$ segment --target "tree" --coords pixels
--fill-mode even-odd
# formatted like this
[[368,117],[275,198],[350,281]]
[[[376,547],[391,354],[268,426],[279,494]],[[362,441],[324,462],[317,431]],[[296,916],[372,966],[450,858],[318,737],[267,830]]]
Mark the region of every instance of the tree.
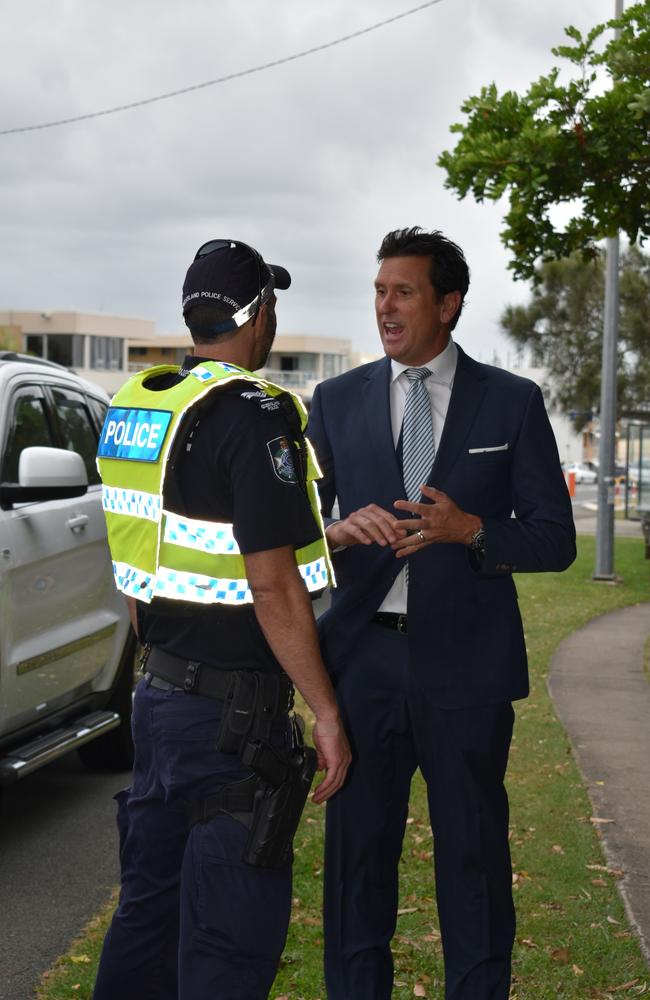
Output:
[[[595,27],[584,37],[574,26],[564,29],[572,43],[552,49],[553,53],[570,61],[579,69],[579,76],[562,85],[558,67],[532,84],[523,97],[510,90],[499,97],[494,82],[461,105],[468,122],[450,126],[461,137],[453,152],[443,152],[437,163],[447,171],[445,186],[457,192],[460,200],[470,192],[478,202],[509,196],[509,207],[501,237],[512,256],[509,266],[517,278],[537,278],[536,263],[566,257],[577,251],[587,260],[598,256],[597,241],[620,230],[634,243],[650,235],[650,0],[630,6],[619,19]],[[558,204],[567,204],[571,217],[563,228],[551,219],[551,209]],[[611,39],[599,53],[595,46],[607,28],[620,28],[620,39]],[[611,86],[602,90],[601,67],[611,76]]]
[[[600,397],[604,300],[604,265],[602,259],[586,261],[577,253],[570,258],[541,264],[536,269],[530,304],[523,306],[508,306],[500,319],[501,329],[518,347],[531,351],[532,364],[547,367],[554,388],[552,402],[568,415],[575,411],[574,424],[578,430],[585,422],[585,414],[598,410]],[[630,413],[650,402],[650,258],[633,245],[621,256],[620,303],[617,374],[620,411]]]
[[0,350],[21,351],[21,341],[20,328],[15,326],[0,326]]

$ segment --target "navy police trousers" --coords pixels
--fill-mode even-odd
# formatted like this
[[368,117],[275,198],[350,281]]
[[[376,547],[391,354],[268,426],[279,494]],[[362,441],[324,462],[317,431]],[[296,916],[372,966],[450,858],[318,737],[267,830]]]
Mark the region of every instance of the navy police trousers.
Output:
[[222,710],[222,701],[152,687],[143,679],[135,692],[133,722],[136,752],[132,787],[117,794],[122,883],[119,904],[104,942],[93,1000],[265,1000],[271,988],[285,942],[291,906],[291,867],[275,870],[253,868],[240,860],[248,832],[242,824],[223,814],[190,828],[186,814],[186,803],[215,793],[223,785],[251,775],[235,756],[218,753],[214,748]]

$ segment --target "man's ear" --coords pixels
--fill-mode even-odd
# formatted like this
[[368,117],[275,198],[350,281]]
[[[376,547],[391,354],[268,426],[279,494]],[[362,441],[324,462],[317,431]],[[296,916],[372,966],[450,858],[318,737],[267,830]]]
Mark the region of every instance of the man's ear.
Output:
[[256,313],[252,318],[250,322],[252,326],[255,330],[260,329],[264,329],[264,324],[266,319],[267,303],[263,303],[260,307]]
[[264,330],[264,324],[266,321],[266,315],[268,311],[268,302],[264,302],[259,308],[253,317],[251,321],[252,325],[255,327],[256,331],[258,327],[258,323],[261,324],[261,329]]
[[458,311],[461,305],[462,299],[461,294],[458,290],[444,294],[440,315],[442,322],[446,324],[452,322]]

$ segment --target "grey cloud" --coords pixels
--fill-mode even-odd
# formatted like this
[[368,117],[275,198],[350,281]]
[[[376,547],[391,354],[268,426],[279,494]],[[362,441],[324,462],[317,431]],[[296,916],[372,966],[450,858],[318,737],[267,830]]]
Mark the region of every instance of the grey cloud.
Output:
[[[241,237],[290,269],[295,281],[279,303],[280,329],[348,336],[365,349],[377,347],[371,296],[377,245],[387,229],[416,223],[442,228],[465,247],[474,275],[469,306],[458,333],[468,347],[487,356],[499,341],[495,324],[503,305],[525,294],[508,276],[498,236],[499,208],[455,201],[435,164],[440,151],[454,144],[448,125],[460,119],[461,100],[495,78],[499,87],[523,87],[551,65],[550,46],[562,41],[562,27],[573,18],[583,26],[611,16],[610,0],[583,0],[577,12],[559,0],[538,7],[513,0],[445,0],[437,6],[339,47],[265,72],[112,116],[54,129],[0,138],[0,236],[7,251],[0,275],[0,305],[7,308],[82,308],[154,318],[162,330],[181,330],[180,284],[195,248],[209,236]],[[311,3],[292,0],[206,3],[202,0],[108,5],[102,0],[33,0],[28,6],[6,5],[2,15],[6,44],[0,69],[0,129],[89,112],[198,83],[296,52],[404,10],[405,0]]]

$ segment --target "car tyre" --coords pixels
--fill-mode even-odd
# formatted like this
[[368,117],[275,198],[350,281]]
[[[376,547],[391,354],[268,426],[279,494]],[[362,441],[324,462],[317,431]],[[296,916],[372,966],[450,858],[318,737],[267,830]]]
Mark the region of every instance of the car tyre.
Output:
[[109,701],[105,707],[119,714],[121,722],[120,726],[80,747],[77,752],[83,764],[91,771],[119,771],[132,769],[134,752],[131,724],[134,677],[134,666],[137,644],[134,632],[130,629],[121,659],[117,685]]

